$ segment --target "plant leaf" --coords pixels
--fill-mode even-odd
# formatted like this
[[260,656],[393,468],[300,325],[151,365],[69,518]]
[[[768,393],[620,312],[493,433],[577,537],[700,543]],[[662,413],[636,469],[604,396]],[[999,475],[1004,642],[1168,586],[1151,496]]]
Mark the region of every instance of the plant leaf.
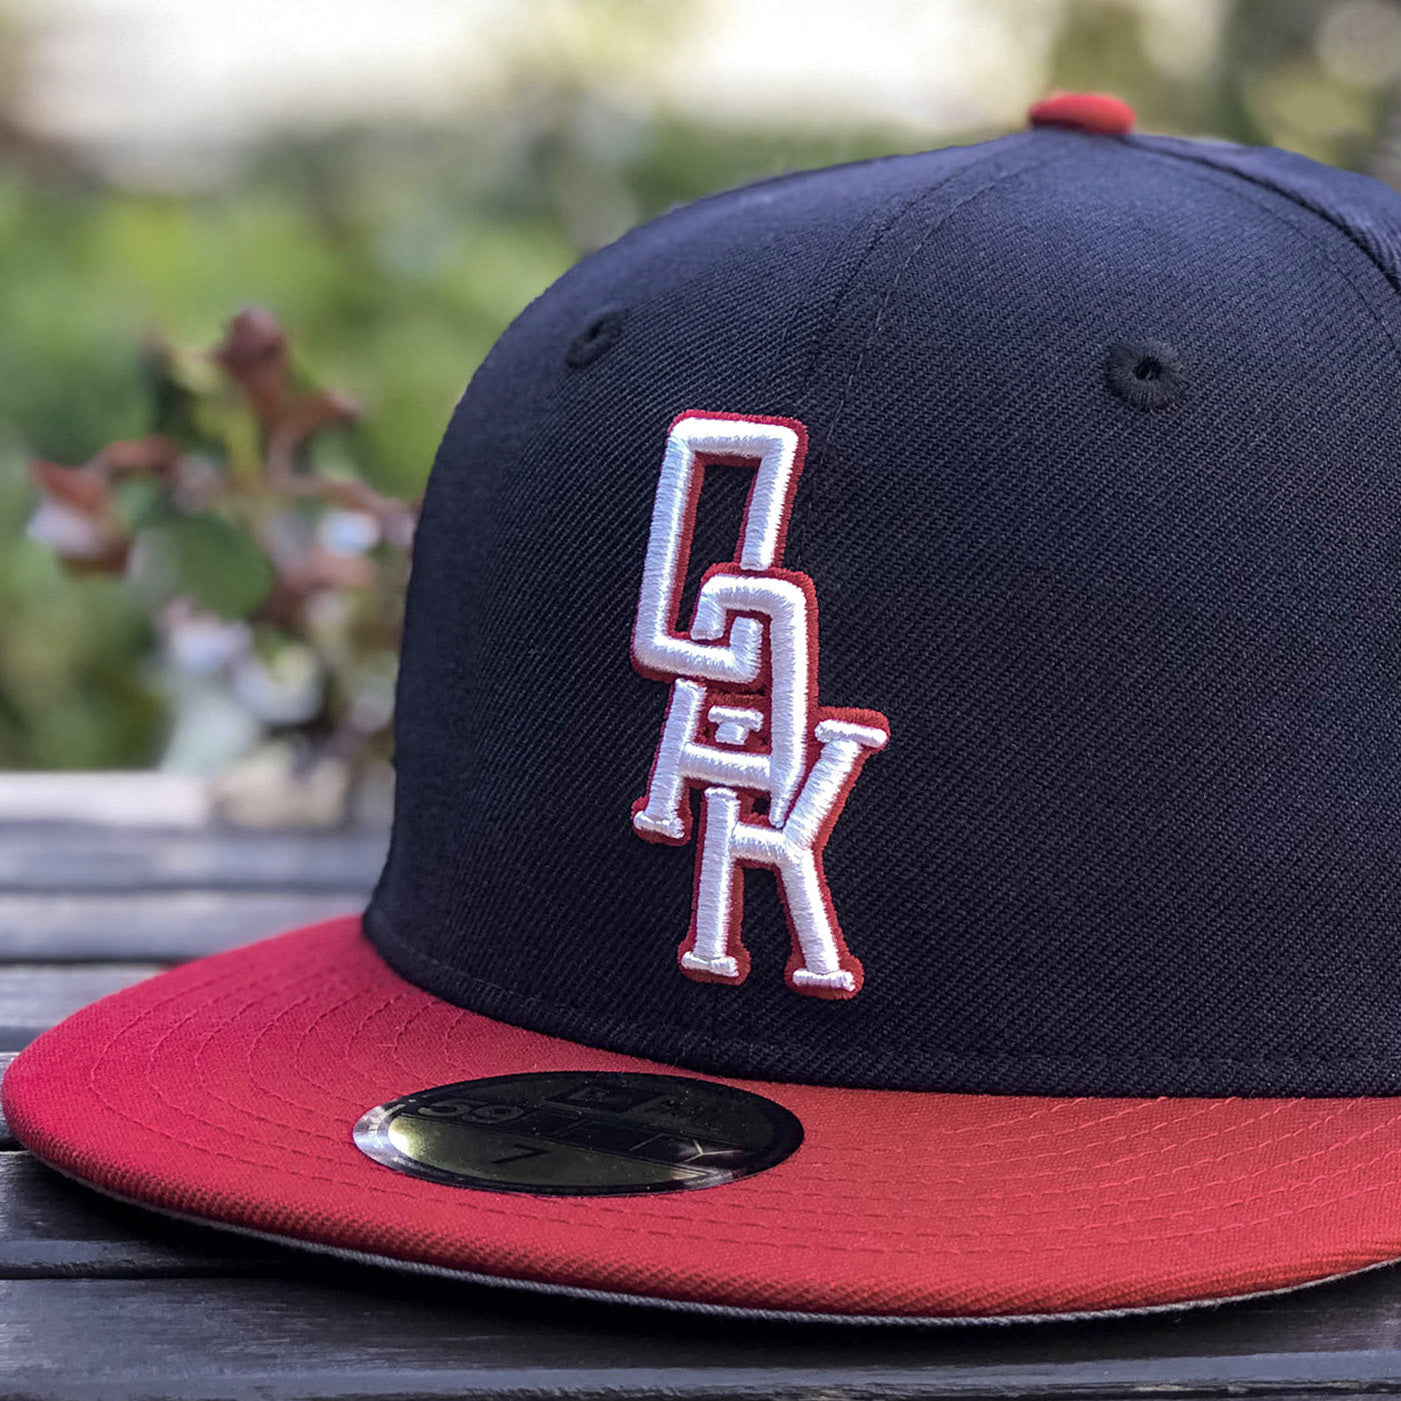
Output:
[[209,513],[184,517],[171,517],[141,531],[134,563],[135,585],[148,596],[160,599],[188,596],[211,612],[225,618],[248,618],[264,602],[273,583],[273,571],[259,547],[247,533],[219,516]]

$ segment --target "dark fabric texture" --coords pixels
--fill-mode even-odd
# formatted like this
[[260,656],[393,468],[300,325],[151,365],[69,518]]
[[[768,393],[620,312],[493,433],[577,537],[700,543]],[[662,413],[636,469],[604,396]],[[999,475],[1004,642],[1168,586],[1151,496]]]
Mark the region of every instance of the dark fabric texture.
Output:
[[[1401,200],[1378,186],[1273,152],[1044,130],[988,144],[786,178],[701,202],[631,234],[566,275],[507,330],[457,409],[432,475],[417,545],[400,687],[397,826],[366,928],[386,960],[415,983],[461,1006],[529,1028],[713,1073],[882,1088],[1096,1095],[1401,1094],[1401,308],[1393,282]],[[740,988],[689,982],[675,964],[691,911],[694,850],[643,843],[628,822],[659,739],[667,687],[633,672],[628,643],[667,424],[684,409],[799,418],[811,435],[784,562],[812,576],[821,610],[820,701],[888,716],[890,745],[866,765],[825,851],[831,893],[866,986],[846,1003],[796,996],[782,980],[789,939],[771,871],[747,876],[743,933],[754,967]],[[1154,408],[1113,390],[1105,366],[1124,345],[1170,347],[1178,401]],[[729,556],[745,482],[718,468],[701,504],[694,560]],[[598,355],[576,349],[605,316],[613,338]]]

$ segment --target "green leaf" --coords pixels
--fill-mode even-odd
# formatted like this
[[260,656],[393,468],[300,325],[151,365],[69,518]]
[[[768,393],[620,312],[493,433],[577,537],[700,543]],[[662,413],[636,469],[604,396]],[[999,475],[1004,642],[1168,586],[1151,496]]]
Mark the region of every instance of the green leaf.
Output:
[[150,599],[166,599],[184,595],[191,596],[202,606],[224,618],[247,618],[265,600],[273,581],[272,569],[256,543],[247,533],[217,515],[205,514],[167,520],[143,530],[138,537],[133,584]]
[[143,524],[154,517],[160,509],[164,493],[163,484],[147,476],[126,479],[116,484],[112,492],[114,513],[123,526],[129,531],[137,529]]

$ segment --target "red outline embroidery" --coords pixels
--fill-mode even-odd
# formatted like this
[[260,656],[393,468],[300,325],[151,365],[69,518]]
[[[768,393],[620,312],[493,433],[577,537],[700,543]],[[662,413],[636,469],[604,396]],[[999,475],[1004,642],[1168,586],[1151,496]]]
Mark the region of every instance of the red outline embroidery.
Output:
[[[846,945],[822,864],[826,842],[868,757],[880,746],[859,745],[854,757],[847,751],[847,770],[812,839],[796,847],[809,853],[840,971],[850,976],[852,987],[800,985],[795,979],[806,967],[806,957],[781,866],[774,861],[732,857],[730,907],[724,954],[737,965],[734,974],[684,966],[683,959],[696,948],[707,821],[705,799],[697,825],[691,792],[723,785],[682,774],[681,836],[635,827],[638,836],[655,843],[678,846],[697,838],[691,925],[676,955],[685,975],[695,981],[740,984],[748,975],[751,960],[742,938],[744,872],[753,869],[771,870],[777,882],[790,934],[790,952],[784,972],[788,987],[804,995],[842,1001],[856,995],[864,979],[862,965]],[[667,438],[685,420],[767,425],[790,429],[798,440],[776,529],[772,568],[757,570],[743,567],[742,557],[759,477],[750,488],[733,560],[709,566],[702,577],[701,590],[714,577],[781,580],[799,588],[804,596],[807,645],[806,725],[803,779],[785,820],[791,818],[824,751],[815,734],[823,722],[834,721],[863,726],[889,737],[889,722],[883,714],[863,709],[824,707],[818,703],[819,611],[814,583],[808,574],[781,567],[793,502],[807,449],[807,428],[796,419],[688,411],[672,420]],[[768,722],[772,693],[772,645],[765,629],[758,677],[750,684],[711,689],[711,681],[645,665],[637,656],[645,586],[631,638],[634,668],[645,677],[673,683],[666,716],[677,701],[676,681],[688,681],[705,689],[704,712],[697,731],[703,735],[712,728],[708,713],[716,706],[744,706],[764,710]],[[678,628],[680,598],[690,560],[695,518],[707,468],[718,465],[755,466],[755,455],[694,454],[663,620],[667,635],[679,641],[701,642]],[[756,812],[759,797],[737,783],[738,823],[773,833],[783,832]],[[643,794],[632,806],[634,815],[646,807],[663,749],[665,722]],[[725,746],[727,753],[770,753],[758,731],[750,731],[741,745]],[[735,618],[750,617],[771,625],[768,616],[735,611],[721,645],[730,643]],[[709,745],[720,748],[712,734]]]
[[[695,520],[706,472],[710,466],[751,467],[758,460],[751,456],[712,454],[696,454],[678,548],[678,566],[674,575],[666,613],[667,634],[680,639],[690,636],[678,628],[680,600],[690,559]],[[805,463],[808,435],[805,425],[797,419],[695,411],[678,414],[668,426],[668,437],[682,423],[688,420],[758,424],[786,428],[796,433],[797,443],[787,496],[780,518],[776,539],[775,561],[783,559],[794,496]],[[677,678],[675,673],[649,667],[637,657],[637,637],[639,620],[635,620],[631,642],[633,667],[645,678],[670,682]],[[758,472],[748,494],[731,563],[738,569],[749,524]],[[724,568],[723,562],[708,569],[705,577]]]

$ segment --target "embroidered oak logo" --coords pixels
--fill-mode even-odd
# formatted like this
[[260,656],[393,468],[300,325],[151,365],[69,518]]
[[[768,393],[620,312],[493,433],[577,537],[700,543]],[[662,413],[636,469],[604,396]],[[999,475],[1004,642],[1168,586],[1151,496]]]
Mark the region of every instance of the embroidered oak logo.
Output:
[[[676,419],[670,430],[656,495],[632,644],[633,663],[644,676],[671,682],[670,698],[646,793],[634,806],[632,822],[640,837],[679,846],[691,840],[692,787],[703,792],[692,924],[679,952],[680,967],[693,980],[738,984],[746,977],[750,961],[741,938],[744,869],[775,871],[793,940],[785,978],[796,992],[824,998],[851,998],[862,985],[862,965],[846,948],[823,871],[823,847],[864,761],[888,742],[888,722],[877,712],[821,707],[817,699],[818,605],[810,577],[782,567],[786,527],[806,447],[806,429],[795,420],[692,413]],[[705,471],[715,465],[742,467],[754,472],[734,559],[705,571],[688,631],[679,631],[677,614],[690,556],[692,529]]]

